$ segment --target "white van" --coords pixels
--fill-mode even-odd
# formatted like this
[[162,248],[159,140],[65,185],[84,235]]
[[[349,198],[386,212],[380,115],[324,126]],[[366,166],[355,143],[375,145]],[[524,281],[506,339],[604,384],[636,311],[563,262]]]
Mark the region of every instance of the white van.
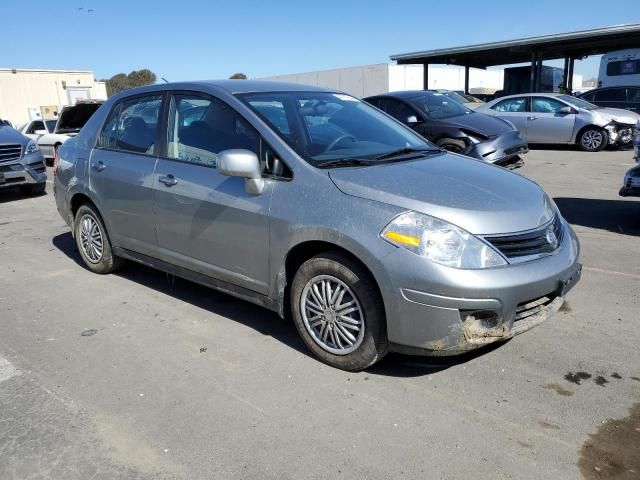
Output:
[[599,72],[598,87],[640,85],[640,49],[626,49],[607,53],[602,56]]

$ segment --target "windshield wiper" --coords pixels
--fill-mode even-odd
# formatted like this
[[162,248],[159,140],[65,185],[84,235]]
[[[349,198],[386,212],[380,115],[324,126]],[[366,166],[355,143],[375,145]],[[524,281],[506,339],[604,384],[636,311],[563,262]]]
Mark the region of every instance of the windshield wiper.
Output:
[[342,158],[323,162],[317,165],[318,168],[347,167],[354,166],[369,166],[378,162],[372,160],[353,158]]
[[415,153],[423,154],[430,153],[440,152],[440,149],[419,149],[408,147],[404,147],[375,157],[376,160],[383,160],[408,154]]

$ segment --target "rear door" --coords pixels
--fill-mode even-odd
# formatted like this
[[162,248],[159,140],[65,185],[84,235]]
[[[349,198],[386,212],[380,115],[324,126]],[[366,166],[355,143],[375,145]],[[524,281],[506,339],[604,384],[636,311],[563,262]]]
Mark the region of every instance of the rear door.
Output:
[[529,116],[528,109],[528,101],[527,97],[514,97],[502,100],[492,106],[489,111],[484,110],[483,113],[487,113],[507,120],[513,123],[516,127],[525,141],[529,141],[527,134],[527,117]]
[[269,228],[269,211],[273,184],[269,181],[261,195],[253,195],[246,192],[244,178],[223,176],[217,172],[218,153],[228,149],[247,149],[260,155],[260,137],[256,130],[231,107],[217,98],[198,93],[176,92],[170,96],[166,118],[166,150],[156,165],[154,194],[159,252],[162,259],[179,266],[223,280],[266,295],[268,288]]
[[561,113],[560,110],[568,105],[555,99],[549,97],[533,96],[531,99],[531,110],[527,118],[527,141],[533,143],[570,143],[574,129],[576,113]]
[[636,87],[627,87],[626,90],[626,109],[633,111],[640,114],[640,88]]
[[90,159],[90,185],[98,201],[98,206],[105,220],[112,241],[115,245],[145,254],[153,255],[157,248],[153,204],[153,175],[158,147],[159,125],[164,94],[158,93],[127,98],[115,105],[107,118]]

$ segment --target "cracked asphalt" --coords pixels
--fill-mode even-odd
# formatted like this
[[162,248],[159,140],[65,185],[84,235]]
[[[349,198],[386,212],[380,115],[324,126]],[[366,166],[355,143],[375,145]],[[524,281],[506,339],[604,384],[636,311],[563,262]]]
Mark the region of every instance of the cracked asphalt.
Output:
[[[325,366],[308,355],[293,326],[266,310],[180,279],[130,263],[116,275],[96,276],[82,267],[70,233],[56,211],[50,187],[46,196],[27,199],[12,191],[0,191],[0,479],[323,479],[327,478],[408,479],[522,479],[639,478],[635,445],[640,435],[637,412],[640,399],[640,256],[640,200],[617,197],[623,173],[632,166],[630,151],[585,154],[570,150],[531,150],[520,173],[536,180],[553,196],[566,219],[573,224],[582,242],[583,279],[570,294],[568,304],[555,318],[505,344],[458,358],[438,359],[392,355],[367,372],[347,373]],[[616,431],[627,434],[621,444]]]

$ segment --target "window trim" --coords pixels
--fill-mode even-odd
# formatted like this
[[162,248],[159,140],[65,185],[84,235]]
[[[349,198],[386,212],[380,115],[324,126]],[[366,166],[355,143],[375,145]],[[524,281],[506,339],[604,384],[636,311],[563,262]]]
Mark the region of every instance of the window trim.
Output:
[[156,129],[156,137],[154,141],[154,149],[152,154],[131,151],[113,148],[103,147],[99,145],[106,123],[115,109],[120,109],[118,116],[120,115],[122,104],[140,98],[155,96],[160,96],[161,103],[158,115],[158,122],[161,123],[164,113],[167,95],[165,91],[152,91],[129,96],[122,98],[113,104],[109,111],[104,117],[98,133],[95,138],[93,149],[126,154],[143,156],[149,158],[158,158],[158,149],[162,147],[158,142],[163,137],[157,138],[163,129],[163,125],[158,125]]

